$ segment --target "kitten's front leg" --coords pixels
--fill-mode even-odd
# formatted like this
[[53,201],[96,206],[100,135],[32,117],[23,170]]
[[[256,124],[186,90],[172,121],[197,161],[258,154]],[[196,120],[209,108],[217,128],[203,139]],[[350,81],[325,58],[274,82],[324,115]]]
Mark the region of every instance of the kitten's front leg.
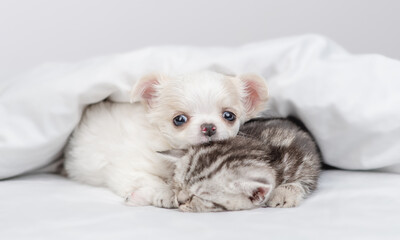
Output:
[[294,207],[298,206],[303,199],[304,199],[305,193],[305,192],[301,186],[297,183],[290,183],[288,184],[283,184],[274,189],[271,196],[267,202],[266,204],[268,207],[281,208],[285,208]]

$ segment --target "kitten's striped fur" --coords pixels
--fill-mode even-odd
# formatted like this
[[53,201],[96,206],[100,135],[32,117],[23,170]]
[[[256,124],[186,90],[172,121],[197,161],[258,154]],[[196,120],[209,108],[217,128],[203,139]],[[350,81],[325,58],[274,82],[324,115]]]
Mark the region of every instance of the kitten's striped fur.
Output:
[[198,212],[251,209],[262,206],[277,207],[295,207],[316,188],[321,165],[321,158],[316,144],[306,130],[287,119],[281,118],[277,119],[254,119],[243,125],[238,136],[232,139],[194,146],[186,150],[175,150],[167,152],[170,158],[176,162],[176,168],[173,179],[173,184],[181,210]]

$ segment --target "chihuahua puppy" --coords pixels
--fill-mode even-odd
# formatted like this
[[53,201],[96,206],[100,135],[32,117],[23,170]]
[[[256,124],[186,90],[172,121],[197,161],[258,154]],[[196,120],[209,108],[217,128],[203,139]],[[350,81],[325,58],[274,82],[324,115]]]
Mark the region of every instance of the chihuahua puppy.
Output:
[[240,125],[249,119],[254,117],[264,109],[268,96],[267,88],[264,80],[256,75],[228,76],[213,72],[206,71],[176,76],[169,76],[158,74],[147,75],[139,80],[133,88],[131,97],[134,103],[113,103],[106,101],[90,106],[86,109],[65,150],[65,169],[67,174],[71,179],[91,185],[107,187],[120,196],[125,198],[128,204],[136,206],[152,205],[160,207],[171,208],[178,206],[174,192],[166,182],[172,177],[174,165],[160,157],[157,152],[183,148],[202,143],[230,138],[237,135]]

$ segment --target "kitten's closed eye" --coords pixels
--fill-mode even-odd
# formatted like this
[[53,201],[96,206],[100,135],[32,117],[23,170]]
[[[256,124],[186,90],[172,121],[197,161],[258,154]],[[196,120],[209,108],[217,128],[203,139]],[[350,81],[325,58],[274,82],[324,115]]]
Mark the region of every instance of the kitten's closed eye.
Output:
[[188,212],[210,212],[227,211],[228,209],[223,205],[218,203],[203,199],[199,197],[193,195],[186,203],[180,205],[179,208],[181,211]]
[[206,196],[212,194],[209,192],[202,192],[198,195],[202,196]]

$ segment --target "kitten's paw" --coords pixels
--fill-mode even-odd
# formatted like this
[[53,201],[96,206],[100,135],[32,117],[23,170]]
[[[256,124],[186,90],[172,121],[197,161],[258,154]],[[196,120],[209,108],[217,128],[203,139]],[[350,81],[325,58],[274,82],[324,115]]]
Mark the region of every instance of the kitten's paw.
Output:
[[304,195],[303,190],[298,187],[294,185],[288,184],[286,185],[282,185],[278,187],[272,192],[272,196],[269,199],[266,205],[269,207],[280,208],[287,208],[294,207],[298,206],[303,199]]
[[179,210],[181,210],[183,212],[194,212],[194,209],[188,204],[183,204],[179,206]]
[[172,190],[166,189],[162,189],[158,190],[154,197],[153,202],[154,206],[165,208],[177,208],[179,205],[177,198],[175,194]]

